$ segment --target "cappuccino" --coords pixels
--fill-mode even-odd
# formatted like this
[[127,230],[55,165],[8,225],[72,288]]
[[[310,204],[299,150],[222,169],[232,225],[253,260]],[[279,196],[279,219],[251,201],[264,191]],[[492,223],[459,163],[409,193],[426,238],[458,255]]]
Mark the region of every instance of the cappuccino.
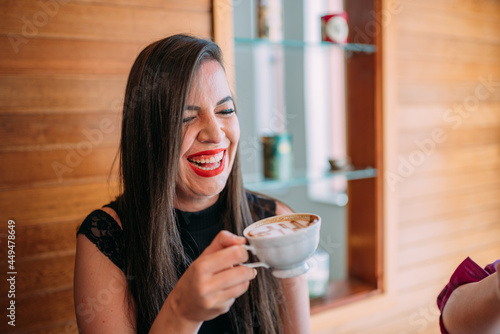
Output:
[[243,235],[248,239],[249,245],[242,246],[258,257],[260,262],[245,263],[243,265],[251,267],[261,267],[270,268],[274,276],[280,278],[287,278],[297,276],[306,272],[309,268],[306,262],[314,253],[318,246],[319,242],[319,235],[321,224],[321,219],[318,215],[305,213],[296,213],[277,216],[267,218],[254,223],[245,228]]
[[295,215],[291,220],[289,216],[288,219],[277,219],[267,222],[268,223],[263,222],[262,224],[256,223],[254,227],[248,231],[247,236],[251,237],[260,238],[275,237],[287,235],[292,234],[313,224],[318,220],[313,216],[299,216]]

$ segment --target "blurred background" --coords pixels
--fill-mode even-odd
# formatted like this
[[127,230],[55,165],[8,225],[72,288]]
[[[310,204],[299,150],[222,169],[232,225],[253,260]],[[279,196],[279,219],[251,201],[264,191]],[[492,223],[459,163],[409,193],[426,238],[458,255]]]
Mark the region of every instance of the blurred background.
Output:
[[[77,228],[85,216],[117,195],[117,158],[123,98],[128,73],[137,54],[151,42],[175,33],[188,33],[215,40],[223,49],[228,76],[235,94],[242,133],[240,145],[245,184],[250,189],[281,199],[298,212],[317,212],[323,219],[320,246],[322,252],[310,265],[312,333],[439,333],[436,298],[459,263],[468,255],[482,267],[500,257],[500,3],[495,0],[281,0],[0,0],[0,262],[3,279],[15,272],[15,297],[9,297],[10,284],[0,285],[1,333],[78,333],[75,311],[90,317],[97,310],[73,303],[73,271]],[[15,257],[8,256],[9,219],[15,223]],[[6,308],[15,300],[15,327],[8,325]],[[97,303],[105,308],[107,290]]]

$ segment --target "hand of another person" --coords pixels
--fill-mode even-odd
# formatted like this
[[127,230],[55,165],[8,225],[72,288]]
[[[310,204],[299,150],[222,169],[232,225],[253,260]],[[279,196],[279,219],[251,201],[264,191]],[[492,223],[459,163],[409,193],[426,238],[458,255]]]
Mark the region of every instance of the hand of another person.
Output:
[[250,282],[256,275],[256,270],[248,267],[238,265],[248,260],[248,253],[241,245],[245,244],[246,240],[227,231],[221,231],[204,251],[189,267],[181,277],[169,296],[172,307],[178,315],[190,321],[200,322],[212,319],[221,314],[226,313],[237,298],[247,291]]

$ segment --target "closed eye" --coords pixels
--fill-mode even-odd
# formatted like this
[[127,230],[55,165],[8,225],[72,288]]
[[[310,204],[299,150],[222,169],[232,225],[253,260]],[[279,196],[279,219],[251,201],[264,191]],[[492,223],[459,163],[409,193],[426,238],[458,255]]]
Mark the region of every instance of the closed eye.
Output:
[[225,109],[227,110],[222,110],[216,113],[218,114],[225,115],[229,115],[235,112],[235,110],[233,109]]
[[197,117],[191,116],[191,117],[187,117],[183,118],[182,123],[183,121],[183,125],[184,124],[188,123]]

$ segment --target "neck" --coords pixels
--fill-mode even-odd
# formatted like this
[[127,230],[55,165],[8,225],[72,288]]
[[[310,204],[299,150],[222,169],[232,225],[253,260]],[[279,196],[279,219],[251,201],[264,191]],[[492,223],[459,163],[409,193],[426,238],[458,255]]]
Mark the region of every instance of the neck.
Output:
[[179,210],[187,212],[196,212],[201,211],[208,208],[216,203],[219,197],[219,194],[210,197],[196,198],[181,198],[177,197],[174,202],[174,207]]

